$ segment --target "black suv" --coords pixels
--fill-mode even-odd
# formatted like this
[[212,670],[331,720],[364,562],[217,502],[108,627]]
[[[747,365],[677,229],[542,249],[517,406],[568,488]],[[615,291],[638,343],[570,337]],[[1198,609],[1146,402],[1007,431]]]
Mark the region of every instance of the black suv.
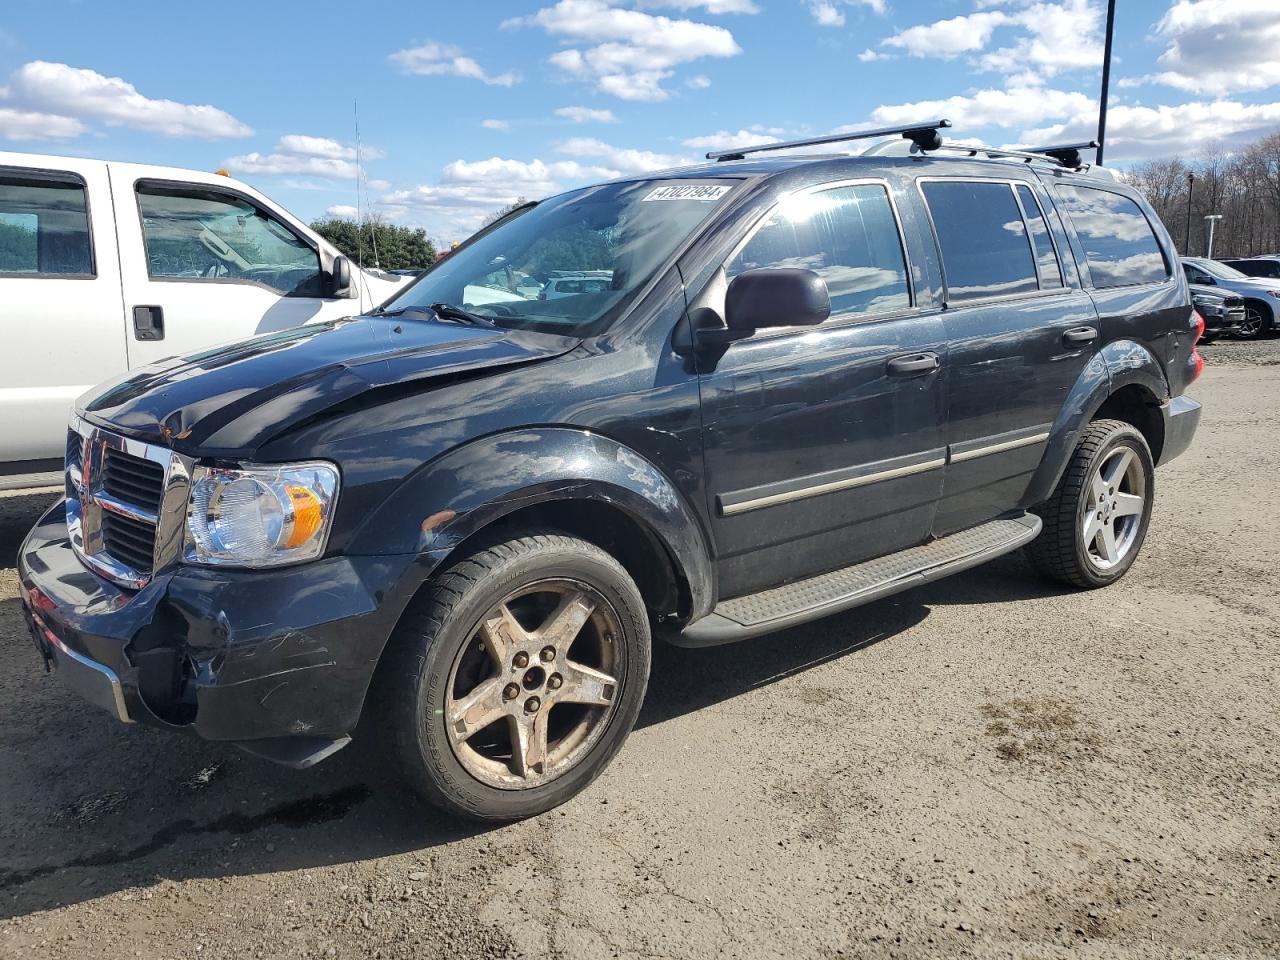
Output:
[[[1121,577],[1138,556],[1152,511],[1153,468],[1187,449],[1201,412],[1182,392],[1200,372],[1197,318],[1168,234],[1140,195],[1071,155],[948,148],[932,124],[858,155],[748,158],[745,150],[714,163],[602,183],[519,208],[475,236],[372,315],[292,329],[138,370],[81,398],[68,435],[65,497],[36,524],[19,552],[24,605],[40,652],[77,691],[121,719],[181,728],[301,767],[343,748],[360,725],[426,798],[453,811],[490,820],[525,817],[583,790],[622,745],[645,696],[652,638],[695,647],[766,634],[965,569],[1022,546],[1046,575],[1079,587],[1101,587]],[[533,291],[557,270],[606,277],[599,289],[541,300]]]

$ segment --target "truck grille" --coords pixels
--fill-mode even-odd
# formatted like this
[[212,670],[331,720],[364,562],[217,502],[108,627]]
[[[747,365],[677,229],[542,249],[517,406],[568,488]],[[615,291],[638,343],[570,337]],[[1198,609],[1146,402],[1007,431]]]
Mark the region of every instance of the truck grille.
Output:
[[120,586],[136,590],[146,585],[153,573],[176,559],[180,546],[181,527],[187,498],[190,461],[165,448],[133,440],[74,418],[68,434],[66,458],[67,525],[72,545],[85,565]]

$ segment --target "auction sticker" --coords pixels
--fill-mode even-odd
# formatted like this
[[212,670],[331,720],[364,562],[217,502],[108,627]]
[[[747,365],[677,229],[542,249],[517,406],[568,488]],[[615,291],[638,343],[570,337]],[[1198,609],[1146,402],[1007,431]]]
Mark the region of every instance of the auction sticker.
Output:
[[641,200],[646,201],[690,200],[703,201],[716,201],[731,189],[729,185],[694,185],[675,185],[660,187],[655,189]]

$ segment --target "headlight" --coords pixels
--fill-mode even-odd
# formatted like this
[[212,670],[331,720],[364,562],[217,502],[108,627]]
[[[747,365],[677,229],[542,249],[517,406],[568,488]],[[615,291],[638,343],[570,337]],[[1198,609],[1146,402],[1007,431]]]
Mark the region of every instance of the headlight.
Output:
[[1209,295],[1194,295],[1192,299],[1195,305],[1218,309],[1222,307],[1226,299]]
[[184,560],[194,563],[256,567],[274,566],[311,560],[323,554],[334,511],[339,485],[338,468],[324,461],[283,465],[230,468],[196,466],[194,471],[187,513]]

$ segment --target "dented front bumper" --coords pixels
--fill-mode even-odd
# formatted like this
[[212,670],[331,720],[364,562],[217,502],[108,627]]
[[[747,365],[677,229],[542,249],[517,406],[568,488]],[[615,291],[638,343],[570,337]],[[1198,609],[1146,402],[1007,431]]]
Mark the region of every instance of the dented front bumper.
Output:
[[327,754],[346,740],[359,718],[374,667],[414,585],[426,577],[419,557],[335,557],[294,567],[253,571],[183,566],[155,578],[138,592],[123,590],[84,567],[71,548],[61,501],[45,514],[26,538],[17,558],[23,604],[38,649],[74,689],[99,706],[113,705],[117,718],[188,729],[209,740],[232,741],[282,762],[299,763]]

